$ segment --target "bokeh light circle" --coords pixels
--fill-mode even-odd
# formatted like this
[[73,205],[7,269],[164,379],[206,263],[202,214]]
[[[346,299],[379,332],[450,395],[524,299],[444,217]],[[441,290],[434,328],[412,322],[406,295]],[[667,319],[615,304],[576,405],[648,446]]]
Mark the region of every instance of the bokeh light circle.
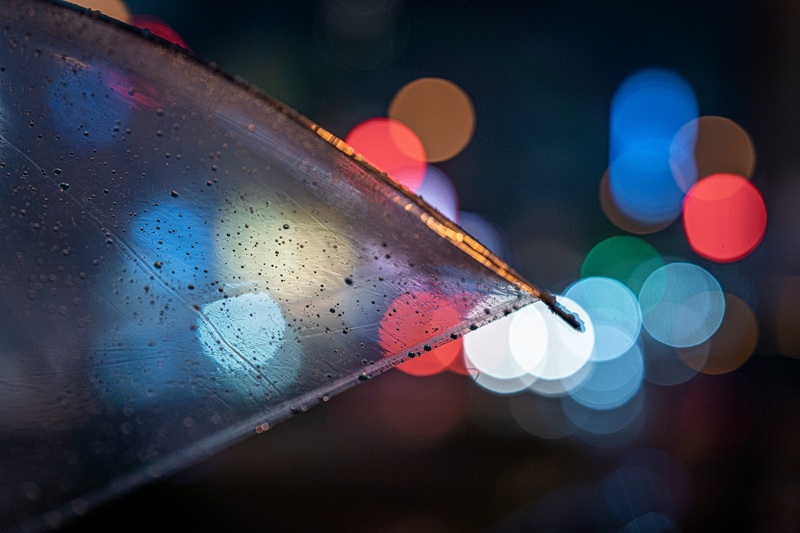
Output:
[[[531,312],[536,311],[544,318],[548,333],[544,355],[530,371],[534,375],[539,378],[549,380],[559,380],[569,377],[576,373],[589,362],[595,345],[595,329],[589,314],[580,304],[569,297],[563,295],[558,297],[559,302],[564,306],[580,316],[584,323],[584,332],[578,332],[555,315],[540,302],[525,308]],[[530,334],[529,339],[530,344],[542,342],[541,338]]]
[[188,47],[185,42],[177,32],[163,20],[153,15],[147,15],[137,14],[132,17],[132,24],[136,27],[150,31],[152,34],[172,43],[188,49]]
[[605,361],[620,356],[631,348],[638,338],[642,323],[641,311],[636,297],[630,289],[617,280],[605,277],[587,277],[571,285],[564,295],[581,305],[590,318],[595,330],[595,341],[591,357],[592,361]]
[[725,313],[721,324],[717,331],[708,339],[699,345],[685,348],[678,349],[678,355],[685,364],[696,371],[706,374],[721,374],[731,372],[742,366],[752,355],[756,348],[759,337],[759,329],[756,317],[751,308],[741,298],[729,293],[725,293]]
[[549,398],[559,398],[567,395],[573,390],[589,379],[592,373],[593,362],[590,360],[577,370],[578,371],[564,378],[558,379],[550,379],[538,378],[529,384],[528,389],[537,395]]
[[513,315],[508,333],[508,340],[510,352],[515,361],[521,368],[525,368],[527,373],[541,364],[547,348],[549,332],[545,319],[541,312],[529,306],[519,311]]
[[694,175],[679,179],[680,182],[690,183],[716,173],[730,173],[750,178],[755,168],[756,156],[754,145],[748,133],[738,124],[732,120],[721,116],[701,116],[683,126],[678,132],[673,142],[673,158],[677,150],[690,143],[694,144]]
[[675,72],[662,68],[645,68],[627,77],[617,90],[612,101],[610,114],[611,161],[624,153],[639,150],[656,151],[668,157],[673,139],[681,127],[698,117],[698,103],[691,86]]
[[620,356],[610,360],[595,362],[592,366],[592,372],[588,379],[569,393],[575,401],[589,408],[597,410],[604,410],[617,408],[631,399],[639,389],[642,383],[644,375],[644,363],[642,351],[638,344],[634,344],[630,349]]
[[[685,142],[674,144],[675,137],[679,130],[698,116],[697,100],[689,84],[674,72],[660,68],[646,68],[628,77],[615,93],[610,110],[609,183],[610,198],[627,217],[647,226],[656,226],[672,222],[679,216],[684,192],[677,182],[673,167],[693,166],[694,136],[689,135]],[[679,175],[695,174],[684,170]]]
[[414,191],[421,185],[425,176],[427,163],[424,147],[418,136],[406,125],[396,120],[384,118],[373,118],[356,125],[347,135],[344,141],[370,163],[406,187]]
[[396,367],[400,371],[410,375],[422,377],[435,375],[449,369],[456,359],[462,355],[463,338],[459,338],[436,348],[429,352],[425,352],[419,356],[405,361]]
[[629,215],[622,209],[617,204],[611,193],[609,182],[609,172],[607,169],[601,178],[598,191],[601,208],[607,219],[618,228],[633,234],[641,235],[655,233],[664,229],[670,225],[674,220],[670,218],[663,221],[649,222],[637,220]]
[[677,353],[680,349],[665,344],[652,338],[644,328],[640,336],[640,340],[646,360],[644,380],[662,386],[672,386],[688,382],[697,375],[698,371],[687,366]]
[[767,214],[765,203],[759,191],[751,182],[740,176],[733,174],[714,174],[698,182],[690,189],[685,198],[683,212],[683,221],[686,237],[692,249],[702,257],[718,262],[730,262],[742,259],[754,251],[761,241],[766,230]]
[[423,145],[429,162],[437,162],[449,159],[460,153],[472,138],[475,124],[475,112],[470,98],[460,87],[448,80],[437,78],[421,78],[407,84],[394,95],[388,110],[388,116],[409,126],[419,137]]
[[[473,368],[480,374],[500,379],[513,379],[527,374],[528,369],[520,366],[516,357],[512,354],[508,339],[513,318],[509,316],[494,321],[464,335],[464,350],[467,361],[467,366]],[[539,345],[529,347],[537,352],[543,353],[546,346],[546,340]],[[534,359],[534,364],[539,359]],[[525,360],[521,356],[519,360]]]
[[476,213],[464,211],[458,211],[456,220],[461,227],[482,244],[502,259],[508,261],[510,254],[510,246],[504,234],[493,224],[480,215]]
[[516,395],[527,389],[538,379],[530,374],[524,374],[518,377],[508,379],[498,378],[486,373],[482,373],[473,367],[470,370],[470,374],[476,384],[488,391],[496,395],[507,396]]
[[100,12],[104,15],[121,21],[130,24],[132,20],[131,11],[123,0],[70,0],[70,3],[78,5],[85,8]]
[[634,423],[644,410],[645,404],[644,392],[641,388],[629,400],[615,409],[601,410],[589,408],[579,403],[571,396],[565,396],[561,398],[561,405],[566,417],[582,430],[592,434],[598,434],[607,435],[623,431]]
[[609,172],[609,187],[610,195],[617,207],[630,218],[640,223],[650,226],[668,225],[678,218],[681,212],[684,193],[675,181],[669,159],[659,152],[651,150],[635,150],[624,153],[610,163]]
[[665,344],[677,347],[685,347],[700,344],[711,336],[721,324],[725,309],[725,299],[720,284],[711,274],[701,267],[688,263],[670,263],[652,273],[646,280],[639,294],[639,299],[643,315],[643,324],[652,337]]
[[[424,291],[415,291],[395,297],[381,319],[378,328],[378,341],[385,357],[393,357],[406,353],[408,347],[422,344],[429,341],[435,331],[440,330],[446,325],[457,322],[459,315],[455,305],[443,295]],[[461,353],[462,343],[460,338],[429,351],[422,351],[400,364],[397,368],[405,373],[418,376],[428,376],[444,372]]]
[[[415,189],[415,193],[445,216],[451,220],[456,221],[458,217],[458,197],[456,189],[449,177],[441,170],[429,164],[425,171],[423,180],[419,186]],[[405,179],[405,171],[401,170],[397,175],[400,182],[410,181]]]
[[595,245],[585,258],[581,267],[580,276],[584,278],[598,276],[615,279],[627,286],[634,294],[638,294],[644,282],[650,274],[664,265],[664,261],[660,253],[650,244],[639,238],[631,236],[616,236],[607,239]]
[[271,381],[279,381],[285,385],[296,381],[301,362],[294,357],[283,357],[281,349],[287,326],[282,310],[276,301],[266,292],[259,293],[248,293],[208,303],[202,309],[203,320],[199,321],[197,332],[206,354],[221,366],[241,372],[255,371],[259,374],[268,375]]

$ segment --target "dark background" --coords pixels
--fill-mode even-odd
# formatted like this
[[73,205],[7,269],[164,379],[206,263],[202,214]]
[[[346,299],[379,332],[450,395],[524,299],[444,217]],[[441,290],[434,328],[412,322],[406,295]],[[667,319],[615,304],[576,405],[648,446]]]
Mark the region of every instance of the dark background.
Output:
[[[477,124],[471,143],[457,156],[438,165],[456,184],[461,209],[481,215],[506,237],[509,263],[532,282],[556,291],[578,278],[582,258],[597,242],[624,233],[605,217],[598,201],[598,183],[607,166],[609,105],[619,84],[633,72],[652,65],[668,68],[683,76],[696,92],[701,114],[730,117],[750,133],[758,156],[753,181],[762,190],[770,216],[766,237],[755,253],[734,265],[737,291],[757,314],[760,332],[757,351],[743,367],[723,376],[702,376],[670,388],[647,383],[647,409],[636,438],[590,443],[575,438],[543,439],[520,430],[509,413],[510,398],[496,396],[456,373],[418,379],[394,370],[162,481],[154,483],[62,527],[69,531],[155,528],[167,523],[197,531],[608,531],[700,531],[709,530],[791,531],[800,529],[800,389],[798,355],[779,340],[777,323],[794,320],[774,303],[800,272],[800,248],[796,243],[800,125],[800,7],[790,0],[740,1],[495,2],[420,0],[339,1],[353,8],[383,5],[395,14],[395,41],[382,61],[367,40],[352,49],[340,40],[335,54],[321,27],[321,14],[337,2],[129,0],[131,12],[158,16],[179,33],[193,53],[252,83],[342,138],[362,120],[383,115],[397,89],[419,77],[441,77],[456,83],[473,99]],[[664,252],[695,259],[677,223],[643,238]],[[654,488],[647,477],[627,476],[642,453],[660,454],[663,486]],[[685,398],[702,393],[704,411],[686,414]],[[607,494],[637,512],[621,520]],[[715,438],[701,442],[686,425],[708,429]],[[372,57],[370,64],[348,64],[343,58]]]

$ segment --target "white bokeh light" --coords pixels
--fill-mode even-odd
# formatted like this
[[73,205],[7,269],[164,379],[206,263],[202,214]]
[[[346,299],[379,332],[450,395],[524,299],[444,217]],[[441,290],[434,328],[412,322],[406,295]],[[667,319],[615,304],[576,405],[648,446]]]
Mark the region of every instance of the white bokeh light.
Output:
[[[542,315],[549,331],[547,347],[545,355],[531,371],[536,377],[551,380],[563,379],[576,373],[589,361],[594,348],[595,340],[595,330],[590,317],[583,307],[568,297],[559,295],[558,299],[561,304],[580,317],[584,324],[584,331],[578,332],[550,311],[540,301],[530,307],[537,309]],[[536,342],[535,338],[531,337],[531,342]]]

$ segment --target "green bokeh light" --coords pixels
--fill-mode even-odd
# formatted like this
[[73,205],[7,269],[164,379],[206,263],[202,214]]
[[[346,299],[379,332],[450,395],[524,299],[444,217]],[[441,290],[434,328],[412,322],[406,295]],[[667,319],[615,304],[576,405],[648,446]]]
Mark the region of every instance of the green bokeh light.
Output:
[[634,294],[638,294],[647,277],[665,264],[661,255],[653,246],[639,238],[628,236],[616,236],[607,239],[596,245],[587,255],[582,265],[580,273],[581,278],[600,276],[615,279],[627,286]]

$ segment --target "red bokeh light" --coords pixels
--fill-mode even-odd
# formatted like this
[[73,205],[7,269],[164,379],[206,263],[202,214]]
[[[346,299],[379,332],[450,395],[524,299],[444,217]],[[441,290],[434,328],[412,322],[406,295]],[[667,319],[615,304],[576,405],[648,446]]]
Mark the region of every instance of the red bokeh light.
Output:
[[695,184],[689,191],[684,199],[683,214],[684,230],[691,248],[702,257],[718,262],[732,262],[743,258],[750,254],[762,240],[766,228],[767,212],[763,199],[758,189],[749,180],[734,174],[719,173],[711,175]]
[[189,49],[183,40],[177,32],[162,20],[157,17],[150,15],[133,15],[132,24],[138,28],[148,30],[154,35],[184,48]]
[[407,126],[396,120],[384,118],[374,118],[363,122],[353,128],[345,138],[345,142],[351,146],[370,163],[412,191],[416,191],[423,181],[427,164],[423,145],[418,136]]
[[[396,298],[382,319],[379,328],[379,343],[388,356],[401,350],[406,346],[411,346],[424,342],[440,332],[460,322],[460,316],[455,306],[446,301],[444,296],[423,292],[415,292]],[[416,376],[428,376],[440,373],[453,367],[455,372],[458,367],[457,360],[462,354],[462,340],[459,338],[429,351],[423,350],[413,358],[405,361],[395,368],[408,374]]]

